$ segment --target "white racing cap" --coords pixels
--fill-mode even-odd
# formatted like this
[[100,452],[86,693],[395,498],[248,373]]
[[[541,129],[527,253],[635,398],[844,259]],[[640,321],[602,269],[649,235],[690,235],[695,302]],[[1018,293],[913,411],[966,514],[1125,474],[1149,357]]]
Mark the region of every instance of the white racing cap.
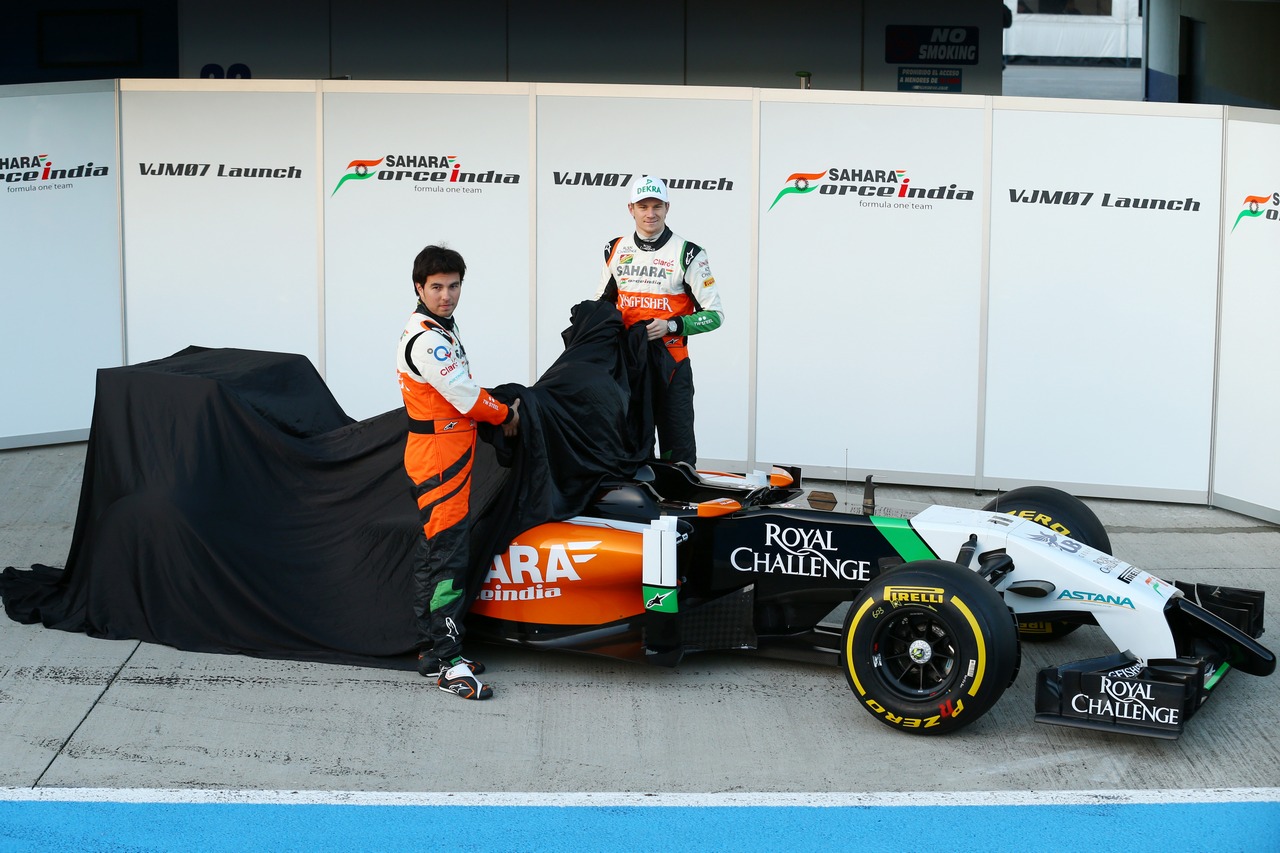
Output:
[[636,178],[631,184],[629,190],[629,203],[634,203],[646,198],[656,198],[663,202],[669,202],[666,186],[660,178],[642,175]]

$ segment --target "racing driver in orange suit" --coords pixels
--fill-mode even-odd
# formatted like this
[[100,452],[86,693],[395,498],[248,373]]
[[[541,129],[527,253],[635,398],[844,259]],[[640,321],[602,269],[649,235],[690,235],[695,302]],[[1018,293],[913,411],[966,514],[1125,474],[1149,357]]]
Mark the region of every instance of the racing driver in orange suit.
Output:
[[476,438],[476,420],[501,425],[505,437],[515,436],[519,422],[519,399],[507,407],[474,381],[454,316],[460,297],[466,265],[458,251],[434,245],[425,247],[415,259],[412,276],[418,304],[400,336],[397,355],[399,382],[410,423],[403,462],[414,488],[424,533],[413,556],[414,605],[419,647],[419,672],[437,680],[438,688],[467,699],[487,699],[493,690],[478,678],[485,666],[462,656],[463,621],[467,587],[470,482]]
[[633,235],[614,238],[605,245],[603,270],[595,298],[616,303],[626,329],[642,323],[651,345],[661,342],[670,356],[654,389],[653,413],[662,459],[696,465],[696,444],[694,431],[693,374],[688,352],[688,336],[716,330],[723,322],[724,313],[705,250],[673,233],[665,223],[669,205],[666,183],[655,177],[641,176],[630,184],[628,208],[637,226]]

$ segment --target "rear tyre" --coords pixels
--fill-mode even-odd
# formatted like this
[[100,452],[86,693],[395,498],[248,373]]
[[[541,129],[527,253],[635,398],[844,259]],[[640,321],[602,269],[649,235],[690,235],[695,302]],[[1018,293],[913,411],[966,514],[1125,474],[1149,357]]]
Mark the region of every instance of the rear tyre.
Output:
[[992,707],[1016,675],[1020,655],[1015,621],[999,594],[975,572],[947,561],[914,561],[869,582],[847,614],[842,637],[841,666],[852,690],[864,708],[884,724],[915,734],[944,734],[971,724]]
[[[998,496],[982,508],[986,511],[1005,513],[1033,521],[1061,535],[1069,537],[1105,553],[1113,553],[1106,529],[1091,509],[1076,497],[1059,489],[1045,486],[1024,486]],[[1034,642],[1050,641],[1062,638],[1080,627],[1080,623],[1029,618],[1018,620],[1019,635],[1024,640]]]

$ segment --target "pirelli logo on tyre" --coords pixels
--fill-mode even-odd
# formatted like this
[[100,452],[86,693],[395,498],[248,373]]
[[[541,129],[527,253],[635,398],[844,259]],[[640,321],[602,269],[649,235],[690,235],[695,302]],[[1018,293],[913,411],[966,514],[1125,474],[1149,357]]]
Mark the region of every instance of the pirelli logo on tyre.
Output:
[[884,597],[886,601],[895,604],[920,604],[939,605],[944,603],[945,590],[937,587],[907,586],[885,586],[884,591]]

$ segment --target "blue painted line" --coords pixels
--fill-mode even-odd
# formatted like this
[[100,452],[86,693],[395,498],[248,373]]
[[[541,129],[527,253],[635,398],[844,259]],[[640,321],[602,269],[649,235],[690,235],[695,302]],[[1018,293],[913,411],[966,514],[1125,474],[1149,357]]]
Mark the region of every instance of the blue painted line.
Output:
[[533,806],[288,804],[185,802],[0,801],[0,851],[91,851],[95,853],[275,851],[378,851],[399,850],[522,851],[678,850],[753,851],[825,848],[866,851],[1001,851],[1058,844],[1074,852],[1123,850],[1127,853],[1198,851],[1205,853],[1276,853],[1280,848],[1280,802],[1093,803],[1064,805],[864,806]]

